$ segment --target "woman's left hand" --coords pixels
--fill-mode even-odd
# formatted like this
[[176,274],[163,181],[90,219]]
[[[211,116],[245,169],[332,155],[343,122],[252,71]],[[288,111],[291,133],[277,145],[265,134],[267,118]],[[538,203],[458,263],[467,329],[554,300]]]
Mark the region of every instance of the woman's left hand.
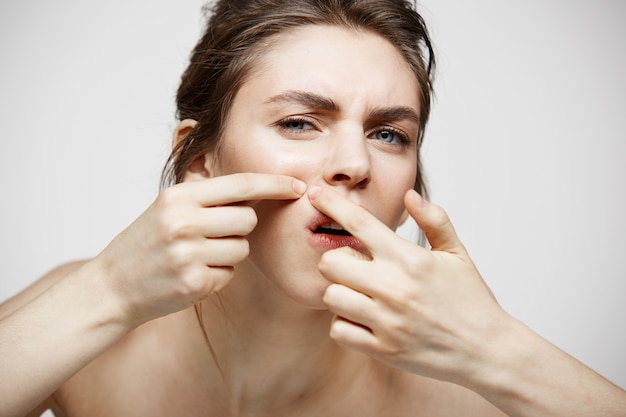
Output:
[[319,265],[320,271],[331,283],[324,296],[324,302],[335,316],[329,335],[339,344],[368,354],[384,363],[413,373],[466,385],[480,370],[485,358],[485,349],[506,327],[511,317],[500,307],[471,260],[443,209],[427,202],[412,190],[405,194],[405,205],[409,213],[424,232],[431,246],[429,250],[400,237],[364,209],[330,189],[310,189],[309,198],[315,207],[332,218],[362,242],[370,253],[371,257],[348,247],[324,252]]

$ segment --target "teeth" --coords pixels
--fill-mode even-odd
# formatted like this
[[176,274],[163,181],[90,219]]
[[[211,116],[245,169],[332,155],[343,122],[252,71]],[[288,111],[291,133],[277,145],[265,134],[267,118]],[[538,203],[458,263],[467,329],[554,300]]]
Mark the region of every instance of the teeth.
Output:
[[330,223],[326,224],[320,226],[320,227],[325,229],[340,230],[344,230],[344,228],[342,226],[335,222]]

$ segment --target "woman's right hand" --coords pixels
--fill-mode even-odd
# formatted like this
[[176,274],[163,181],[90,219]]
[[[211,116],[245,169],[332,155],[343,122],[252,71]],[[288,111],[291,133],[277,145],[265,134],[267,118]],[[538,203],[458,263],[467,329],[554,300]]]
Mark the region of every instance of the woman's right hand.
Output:
[[111,291],[129,324],[136,326],[152,319],[184,309],[206,296],[223,288],[232,278],[234,266],[248,257],[249,247],[246,237],[257,225],[257,217],[252,205],[255,200],[272,199],[297,199],[306,191],[306,184],[288,176],[251,173],[239,173],[200,181],[180,183],[162,191],[152,205],[126,229],[122,232],[90,263],[100,271],[107,281],[105,287]]

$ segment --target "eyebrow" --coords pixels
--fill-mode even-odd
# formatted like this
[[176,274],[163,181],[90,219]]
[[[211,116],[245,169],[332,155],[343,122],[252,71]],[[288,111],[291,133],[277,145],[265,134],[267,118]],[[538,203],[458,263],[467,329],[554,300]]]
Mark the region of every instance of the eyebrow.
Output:
[[396,106],[392,107],[376,108],[370,112],[370,118],[375,120],[388,121],[409,120],[414,122],[419,125],[420,123],[420,117],[416,111],[412,108],[407,106]]
[[[273,103],[282,102],[297,103],[309,108],[321,110],[329,112],[339,112],[340,108],[338,104],[331,99],[314,93],[303,91],[286,91],[271,97],[264,103]],[[369,114],[369,118],[382,121],[388,121],[409,120],[419,124],[420,122],[420,116],[412,107],[404,106],[393,106],[391,107],[382,107],[374,108]]]
[[297,103],[310,108],[322,110],[330,112],[339,112],[339,107],[332,99],[324,97],[320,95],[312,93],[300,91],[287,91],[270,98],[265,103],[286,102]]

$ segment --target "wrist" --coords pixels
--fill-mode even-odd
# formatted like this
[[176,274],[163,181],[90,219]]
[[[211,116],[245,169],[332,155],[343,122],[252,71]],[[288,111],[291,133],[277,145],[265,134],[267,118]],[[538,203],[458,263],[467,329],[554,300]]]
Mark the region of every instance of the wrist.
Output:
[[100,258],[95,258],[90,261],[82,265],[77,272],[74,285],[78,286],[86,295],[87,304],[85,308],[93,313],[93,327],[108,327],[115,328],[117,332],[128,332],[137,327],[141,324],[131,313],[123,299],[123,291],[117,288],[112,279],[112,272]]
[[484,349],[478,350],[461,384],[477,393],[512,417],[540,416],[615,416],[620,415],[626,402],[623,391],[534,332],[519,321],[507,315],[493,327],[491,336],[485,338]]
[[505,312],[502,316],[492,322],[489,327],[488,332],[482,339],[476,343],[472,360],[468,361],[464,378],[459,384],[476,392],[500,408],[502,404],[517,403],[524,403],[530,399],[526,398],[529,391],[524,388],[524,384],[529,383],[530,379],[526,377],[534,364],[533,359],[537,352],[536,348],[538,336],[522,323]]

